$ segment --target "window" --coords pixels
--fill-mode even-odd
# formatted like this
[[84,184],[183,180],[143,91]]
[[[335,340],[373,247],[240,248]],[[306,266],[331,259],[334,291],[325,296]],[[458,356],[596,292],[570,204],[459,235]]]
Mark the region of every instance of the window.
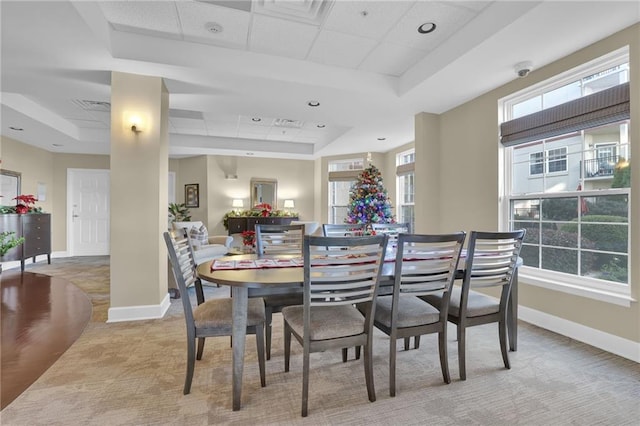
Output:
[[534,283],[557,289],[570,287],[580,294],[583,290],[622,297],[629,297],[630,233],[630,179],[628,54],[625,50],[592,62],[558,78],[550,80],[501,101],[501,115],[509,119],[501,124],[501,139],[504,146],[504,195],[501,208],[505,215],[504,227],[511,229],[526,228],[527,232],[521,253],[524,263],[522,271]]
[[333,224],[339,224],[344,223],[347,217],[349,204],[349,192],[351,187],[356,181],[358,176],[364,168],[364,161],[361,157],[354,159],[348,159],[331,161],[328,166],[329,176],[329,194],[328,223]]
[[397,171],[396,172],[397,197],[396,206],[397,204],[396,218],[397,222],[405,223],[409,223],[411,231],[415,230],[414,224],[415,224],[414,202],[415,190],[415,150],[412,149],[398,154],[396,160]]

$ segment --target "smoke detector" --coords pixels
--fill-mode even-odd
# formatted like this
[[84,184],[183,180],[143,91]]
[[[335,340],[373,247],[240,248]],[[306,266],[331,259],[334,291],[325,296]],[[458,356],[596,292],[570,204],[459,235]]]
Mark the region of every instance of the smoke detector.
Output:
[[215,22],[209,22],[205,24],[205,29],[209,32],[215,34],[221,33],[225,29],[223,29],[222,25],[219,24]]

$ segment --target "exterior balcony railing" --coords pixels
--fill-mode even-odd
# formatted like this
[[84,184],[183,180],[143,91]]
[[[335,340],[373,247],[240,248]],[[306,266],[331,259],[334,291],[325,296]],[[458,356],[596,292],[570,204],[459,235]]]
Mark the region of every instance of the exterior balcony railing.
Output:
[[588,179],[592,178],[613,177],[616,164],[617,164],[620,158],[619,156],[607,156],[593,159],[585,160],[584,159],[583,168],[584,177]]

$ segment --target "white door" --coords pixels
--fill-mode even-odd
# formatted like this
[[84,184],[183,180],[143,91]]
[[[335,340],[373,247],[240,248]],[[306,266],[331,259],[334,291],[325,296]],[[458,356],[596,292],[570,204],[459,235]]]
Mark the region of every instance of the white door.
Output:
[[70,256],[109,255],[110,213],[110,207],[109,170],[69,169],[67,174],[68,182],[68,205],[67,209],[68,221],[68,239]]

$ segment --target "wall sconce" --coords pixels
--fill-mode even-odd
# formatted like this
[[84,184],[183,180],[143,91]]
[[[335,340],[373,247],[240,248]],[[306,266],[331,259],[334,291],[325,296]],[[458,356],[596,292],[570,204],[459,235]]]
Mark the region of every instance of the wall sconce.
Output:
[[232,203],[232,207],[238,211],[242,209],[243,207],[243,200],[241,199],[233,199]]
[[142,114],[133,112],[124,112],[124,122],[125,128],[131,129],[132,132],[137,133],[144,131],[146,123]]
[[288,199],[284,201],[284,208],[287,209],[291,209],[295,208],[294,201],[295,200]]

